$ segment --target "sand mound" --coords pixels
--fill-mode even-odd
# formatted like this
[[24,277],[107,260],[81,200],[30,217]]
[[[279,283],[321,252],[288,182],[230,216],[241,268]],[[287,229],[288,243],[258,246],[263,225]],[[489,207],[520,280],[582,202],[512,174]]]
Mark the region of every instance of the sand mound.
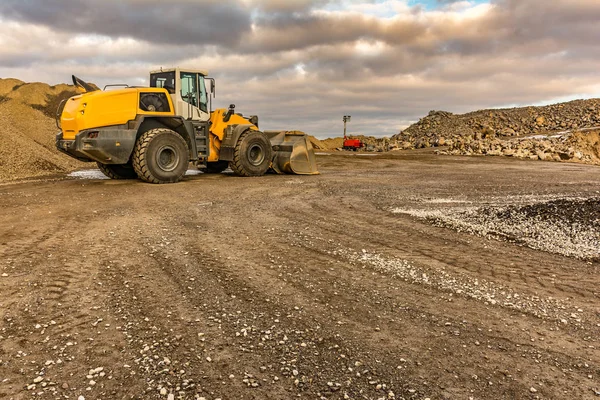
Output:
[[11,78],[3,79],[0,78],[0,96],[4,97],[15,89],[15,88],[24,84],[24,82],[20,81],[21,80]]
[[25,83],[27,84],[18,85],[10,92],[5,96],[11,99],[18,100],[25,104],[35,106],[47,106],[51,99],[66,91],[75,94],[76,92],[72,86],[63,84],[54,86],[50,86],[43,83]]
[[34,83],[30,84],[14,79],[0,79],[0,181],[8,181],[71,171],[86,164],[79,162],[58,152],[54,144],[55,136],[58,132],[53,116],[62,98],[73,96],[77,92],[72,86],[64,85],[51,86],[41,83]]

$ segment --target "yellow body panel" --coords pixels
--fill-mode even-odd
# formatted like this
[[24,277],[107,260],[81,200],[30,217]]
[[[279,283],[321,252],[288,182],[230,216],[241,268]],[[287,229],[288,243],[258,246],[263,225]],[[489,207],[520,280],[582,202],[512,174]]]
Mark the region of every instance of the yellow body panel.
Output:
[[139,92],[156,92],[165,93],[170,105],[170,110],[174,109],[169,95],[163,88],[127,88],[119,90],[90,92],[72,97],[66,102],[61,118],[61,125],[64,140],[73,140],[81,130],[125,124],[129,121],[134,120],[138,114],[151,115],[174,115],[174,112],[150,112],[139,109]]
[[[231,116],[228,122],[224,122],[223,118],[227,111],[226,109],[217,109],[212,112],[210,119],[211,123],[210,126],[209,143],[210,149],[209,156],[207,161],[211,162],[219,160],[221,144],[225,134],[226,130],[229,125],[241,125],[252,124],[247,119],[238,115],[234,114]],[[249,129],[256,130],[258,129],[253,125]]]

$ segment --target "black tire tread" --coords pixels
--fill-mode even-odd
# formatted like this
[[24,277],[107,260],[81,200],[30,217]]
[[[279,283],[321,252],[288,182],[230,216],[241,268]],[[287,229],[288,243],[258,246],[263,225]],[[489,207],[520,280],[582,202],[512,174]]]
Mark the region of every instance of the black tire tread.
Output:
[[247,130],[241,135],[238,140],[234,149],[234,154],[233,159],[230,163],[229,166],[236,175],[244,177],[252,177],[257,175],[249,173],[243,165],[243,159],[244,155],[242,151],[241,146],[247,136],[252,133],[257,131],[251,130]]
[[133,166],[139,178],[145,182],[157,184],[168,183],[158,179],[152,175],[147,165],[147,149],[154,137],[162,133],[168,133],[173,134],[181,138],[187,149],[188,147],[183,138],[173,131],[167,128],[157,128],[146,131],[139,137],[134,148],[133,157],[132,155]]
[[103,164],[97,161],[97,166],[104,175],[111,179],[119,180],[132,179],[137,179],[137,175],[132,168],[130,175],[129,173],[119,173],[113,165],[109,164]]

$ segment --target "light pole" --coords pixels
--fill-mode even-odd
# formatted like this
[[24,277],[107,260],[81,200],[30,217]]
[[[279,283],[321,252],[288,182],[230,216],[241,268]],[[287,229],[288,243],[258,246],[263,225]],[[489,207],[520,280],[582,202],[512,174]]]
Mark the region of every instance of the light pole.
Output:
[[343,116],[344,128],[344,139],[346,139],[347,138],[346,133],[346,123],[351,121],[351,116],[349,115],[345,115]]

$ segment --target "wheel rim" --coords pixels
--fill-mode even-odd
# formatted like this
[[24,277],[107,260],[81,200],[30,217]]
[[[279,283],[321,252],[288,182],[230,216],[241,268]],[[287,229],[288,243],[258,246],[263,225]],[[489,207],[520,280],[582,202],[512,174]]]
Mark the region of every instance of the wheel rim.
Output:
[[161,170],[169,172],[172,171],[178,166],[179,162],[179,157],[177,151],[171,146],[164,146],[159,149],[157,156],[157,163]]
[[262,147],[258,144],[252,144],[248,150],[248,160],[253,166],[257,166],[261,165],[265,158],[265,155]]

